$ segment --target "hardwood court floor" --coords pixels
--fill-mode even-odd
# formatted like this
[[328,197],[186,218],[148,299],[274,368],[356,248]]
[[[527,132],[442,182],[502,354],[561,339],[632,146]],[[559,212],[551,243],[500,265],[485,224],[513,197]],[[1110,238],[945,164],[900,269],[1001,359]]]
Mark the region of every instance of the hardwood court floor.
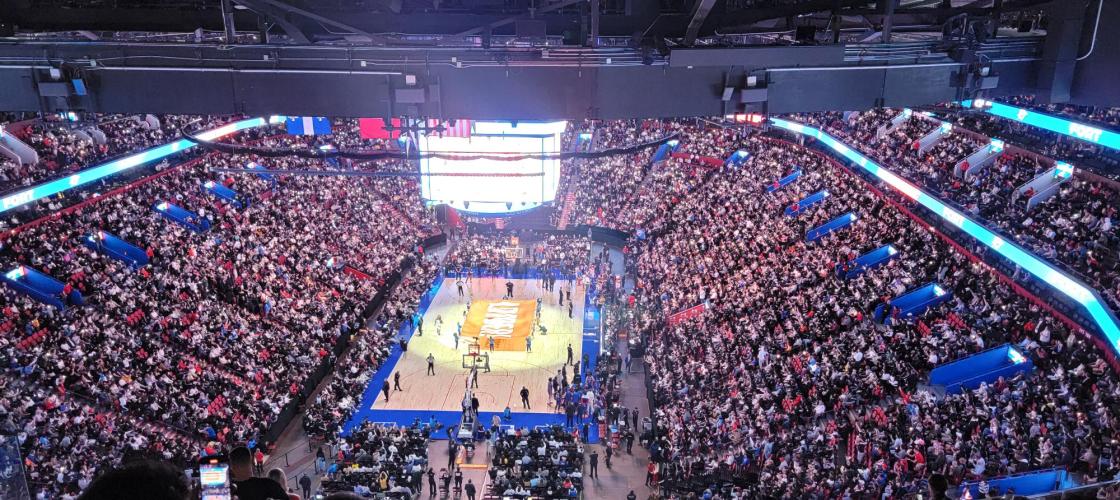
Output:
[[[457,350],[453,338],[457,323],[464,321],[468,300],[500,300],[505,292],[506,278],[475,278],[464,286],[464,297],[459,297],[454,277],[446,279],[423,317],[423,335],[414,334],[405,353],[393,370],[401,374],[401,391],[392,391],[388,403],[380,393],[373,409],[426,410],[460,411],[469,370],[462,367],[462,355],[467,353],[469,338],[460,338]],[[571,295],[575,305],[569,320],[567,300],[562,309],[558,304],[558,291],[569,287],[566,280],[557,281],[554,293],[546,293],[538,280],[514,279],[514,300],[535,300],[543,296],[541,321],[548,331],[547,335],[533,334],[532,339],[532,352],[510,352],[496,351],[490,354],[491,373],[479,372],[479,387],[474,390],[482,411],[502,411],[508,406],[515,412],[549,413],[555,410],[548,405],[547,381],[549,377],[557,375],[567,360],[567,346],[571,344],[576,362],[581,359],[582,332],[585,289],[573,281]],[[529,388],[531,410],[523,409],[519,392],[523,386]],[[427,357],[430,352],[435,358],[435,376],[427,376]],[[443,322],[437,335],[437,317],[442,317]],[[570,365],[566,370],[569,381],[573,371]],[[488,352],[487,345],[482,345],[483,352]]]

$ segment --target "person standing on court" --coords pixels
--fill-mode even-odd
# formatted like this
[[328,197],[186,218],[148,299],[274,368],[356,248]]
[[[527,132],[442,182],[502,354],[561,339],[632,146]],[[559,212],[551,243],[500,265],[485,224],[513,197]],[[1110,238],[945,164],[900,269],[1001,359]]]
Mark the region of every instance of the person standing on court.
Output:
[[597,450],[593,450],[589,457],[589,467],[590,465],[589,477],[595,478],[597,477],[598,455]]
[[506,294],[507,298],[511,299],[514,297],[513,288],[514,290],[514,285],[511,281],[507,281],[505,285],[506,287],[507,292]]
[[432,353],[429,353],[429,355],[427,358],[427,375],[434,375],[434,363],[435,359]]
[[523,407],[527,409],[531,409],[529,401],[529,390],[524,385],[520,391],[521,398],[523,405]]
[[403,392],[401,388],[399,383],[400,377],[400,373],[399,371],[394,373],[394,391],[401,391]]
[[493,336],[489,337],[489,347],[490,351],[494,351],[495,347],[495,341]]
[[466,484],[464,490],[467,496],[468,500],[475,500],[476,488],[473,484],[472,480],[468,479]]
[[606,450],[605,455],[606,453],[605,462],[606,467],[609,471],[611,468],[611,461],[613,454],[613,450],[610,444],[606,445]]
[[566,364],[573,364],[573,360],[574,352],[571,343],[569,343],[567,347],[567,360]]
[[436,483],[434,470],[430,467],[427,473],[428,486],[430,491],[429,496],[434,497],[437,491],[437,483]]
[[385,401],[388,402],[389,400],[390,389],[390,385],[388,380],[384,380],[382,388],[382,392],[384,393]]
[[531,337],[526,337],[526,352],[532,352],[532,337],[530,336]]
[[571,301],[569,299],[568,306],[568,313],[569,319],[573,319],[573,305]]
[[464,296],[463,282],[461,278],[456,281],[456,282],[458,294],[459,298]]

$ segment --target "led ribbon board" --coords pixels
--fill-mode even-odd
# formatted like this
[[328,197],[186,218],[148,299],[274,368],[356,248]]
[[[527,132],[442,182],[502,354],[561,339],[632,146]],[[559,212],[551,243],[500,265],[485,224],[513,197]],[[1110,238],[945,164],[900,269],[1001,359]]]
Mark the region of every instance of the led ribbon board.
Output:
[[[16,208],[40,199],[44,198],[105,178],[144,164],[161,159],[179,152],[194,148],[196,144],[186,139],[181,139],[97,166],[86,169],[71,175],[43,183],[7,196],[0,200],[0,213]],[[283,117],[272,117],[267,119],[258,117],[234,122],[197,134],[198,139],[209,141],[224,137],[239,131],[283,121]]]
[[993,250],[1083,306],[1115,351],[1120,352],[1120,331],[1115,318],[1097,293],[1054,268],[1032,253],[998,236],[985,227],[949,206],[839,141],[830,135],[818,129],[783,119],[771,118],[771,122],[777,127],[815,138],[839,154],[938,215]]
[[1116,150],[1120,151],[1120,134],[1112,131],[1089,125],[1068,120],[1044,113],[1024,108],[1017,107],[997,102],[978,99],[961,101],[962,105],[968,108],[976,108],[990,114],[1036,127]]

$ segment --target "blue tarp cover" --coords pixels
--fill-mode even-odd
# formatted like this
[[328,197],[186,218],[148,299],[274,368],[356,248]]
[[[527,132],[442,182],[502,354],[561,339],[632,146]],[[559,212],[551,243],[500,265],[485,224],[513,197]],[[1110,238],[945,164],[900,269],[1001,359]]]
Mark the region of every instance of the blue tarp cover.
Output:
[[825,200],[829,195],[828,190],[823,190],[810,195],[795,203],[790,206],[786,207],[784,213],[788,216],[795,217],[799,215],[812,205],[819,203]]
[[834,219],[816,228],[809,230],[806,234],[806,241],[813,242],[833,232],[844,228],[855,222],[858,218],[858,214],[853,212],[849,212]]
[[193,231],[201,233],[210,229],[210,224],[209,220],[201,217],[197,214],[170,203],[166,202],[159,202],[152,208],[165,217]]
[[767,185],[766,188],[767,192],[773,192],[778,190],[795,181],[802,175],[802,171],[798,168],[789,174],[779,180]]
[[149,260],[147,254],[143,249],[131,244],[112,234],[104,231],[98,231],[83,238],[83,244],[93,250],[99,252],[126,263],[134,268],[139,268],[148,264]]

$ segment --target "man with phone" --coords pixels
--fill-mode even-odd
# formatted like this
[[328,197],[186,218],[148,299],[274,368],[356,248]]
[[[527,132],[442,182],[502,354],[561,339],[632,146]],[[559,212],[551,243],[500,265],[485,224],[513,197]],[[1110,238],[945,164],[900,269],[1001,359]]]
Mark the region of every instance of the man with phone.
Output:
[[234,449],[229,455],[231,477],[236,488],[235,493],[239,500],[288,500],[288,495],[280,485],[271,479],[255,477],[253,475],[253,460],[252,455],[248,448],[242,446]]

